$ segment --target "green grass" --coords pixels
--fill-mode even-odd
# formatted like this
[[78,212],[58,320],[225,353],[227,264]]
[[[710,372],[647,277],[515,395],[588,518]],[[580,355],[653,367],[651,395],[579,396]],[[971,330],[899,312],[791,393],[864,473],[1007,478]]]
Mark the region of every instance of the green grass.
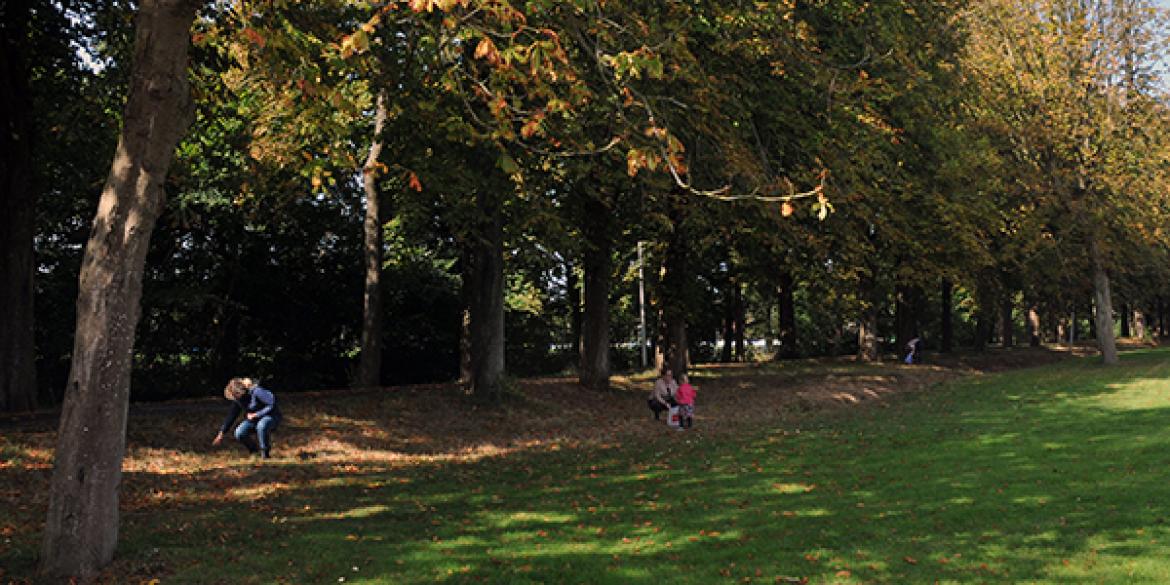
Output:
[[700,432],[670,433],[634,443],[617,436],[602,446],[548,448],[467,462],[440,462],[398,467],[340,466],[328,477],[247,502],[211,507],[195,497],[173,499],[164,515],[154,508],[125,515],[122,567],[141,577],[157,571],[164,583],[619,583],[809,582],[814,583],[1170,583],[1170,350],[1126,353],[1119,368],[1103,368],[1092,358],[1031,369],[976,377],[893,400],[891,407],[842,409],[793,419],[772,428],[745,428],[739,437],[711,438]]

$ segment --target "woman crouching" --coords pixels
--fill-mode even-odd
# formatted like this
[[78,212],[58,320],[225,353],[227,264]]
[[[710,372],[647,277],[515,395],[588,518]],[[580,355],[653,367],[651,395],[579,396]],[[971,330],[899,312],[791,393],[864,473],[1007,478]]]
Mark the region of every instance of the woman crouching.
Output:
[[[235,428],[234,435],[251,453],[260,452],[263,458],[270,458],[270,436],[282,420],[282,415],[272,392],[259,386],[254,379],[247,378],[232,378],[224,389],[224,397],[233,403],[230,411],[214,440],[212,445],[219,445],[230,428],[241,412],[245,412],[245,419]],[[255,433],[259,444],[250,436]]]

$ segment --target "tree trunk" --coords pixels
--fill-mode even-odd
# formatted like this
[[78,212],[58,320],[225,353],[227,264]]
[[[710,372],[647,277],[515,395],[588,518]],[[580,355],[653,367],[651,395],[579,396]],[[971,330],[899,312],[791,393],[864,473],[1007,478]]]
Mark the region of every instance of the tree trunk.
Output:
[[484,220],[471,244],[471,265],[472,281],[470,312],[471,389],[473,394],[485,399],[496,399],[501,392],[505,369],[503,237],[502,210],[498,195],[481,192],[476,196]]
[[770,302],[765,305],[765,321],[766,325],[765,332],[765,355],[772,355],[774,348],[773,312],[773,306]]
[[953,285],[950,280],[943,278],[941,285],[941,345],[940,350],[944,353],[950,353],[953,349]]
[[974,351],[984,351],[992,340],[996,311],[993,287],[988,276],[984,274],[976,283],[976,297],[975,324]]
[[30,2],[11,0],[5,10],[5,24],[0,27],[0,161],[0,206],[4,211],[0,216],[0,344],[0,412],[32,411],[36,406],[36,351],[34,329],[34,280],[35,268],[34,241],[36,196],[32,186],[32,133],[28,59],[28,28],[32,13]]
[[118,489],[124,452],[135,329],[139,318],[145,259],[150,236],[164,203],[163,184],[176,146],[188,126],[192,112],[187,76],[187,50],[197,3],[186,0],[143,0],[139,5],[133,67],[120,140],[96,214],[80,272],[76,330],[71,369],[60,422],[41,558],[41,572],[57,578],[72,575],[87,581],[113,558],[118,532]]
[[[689,277],[689,244],[683,224],[686,211],[682,201],[673,201],[669,213],[673,229],[667,244],[659,297],[661,302],[659,342],[663,365],[670,368],[676,379],[687,372],[688,362],[687,350],[688,346],[686,319],[686,293]],[[675,192],[671,199],[678,199],[682,196]]]
[[1001,314],[1000,318],[1001,328],[1001,339],[1002,347],[1006,348],[1010,348],[1014,346],[1014,313],[1013,294],[1009,291],[1004,291],[1001,303]]
[[[722,363],[730,363],[732,360],[732,348],[734,336],[734,303],[729,290],[724,299],[723,304],[722,332],[721,333],[722,344],[720,348],[720,356],[719,361]],[[731,285],[730,279],[728,282],[728,289]]]
[[1039,312],[1035,306],[1031,306],[1028,310],[1027,319],[1027,333],[1029,337],[1029,343],[1031,347],[1040,347],[1042,344],[1042,326]]
[[794,279],[790,271],[783,271],[780,275],[779,298],[779,335],[780,347],[777,357],[783,359],[790,359],[798,357],[794,294]]
[[1097,338],[1097,322],[1096,317],[1097,315],[1095,307],[1095,299],[1089,303],[1087,312],[1089,316],[1088,322],[1089,326],[1088,331],[1088,338],[1096,340]]
[[896,303],[895,308],[896,335],[899,351],[904,351],[906,342],[921,335],[920,326],[920,314],[922,292],[918,287],[909,285],[900,285],[896,287],[895,296]]
[[1094,296],[1097,310],[1095,318],[1098,346],[1105,364],[1113,365],[1119,362],[1113,331],[1112,303],[1109,278],[1105,268],[1103,255],[1095,238],[1090,240],[1090,252],[1093,268],[1093,274]]
[[362,171],[363,188],[366,200],[366,211],[363,225],[364,235],[365,282],[363,296],[363,314],[360,362],[355,382],[357,387],[377,387],[381,385],[383,310],[383,298],[381,278],[383,254],[382,217],[379,192],[377,186],[379,158],[383,147],[382,134],[387,116],[385,89],[377,94],[373,140]]
[[880,355],[877,338],[877,310],[875,305],[864,309],[859,321],[858,338],[859,345],[858,356],[859,360],[867,362],[877,361]]
[[472,385],[472,371],[471,328],[471,306],[474,296],[474,284],[472,243],[466,241],[461,248],[459,261],[461,277],[460,296],[462,309],[461,313],[459,346],[460,368],[460,384],[470,389]]
[[[460,366],[460,383],[470,389],[473,375],[472,364],[471,339],[471,311],[469,301],[465,303],[461,312],[461,320],[459,344]],[[469,283],[462,286],[463,289],[470,290],[471,286]],[[470,299],[469,295],[465,294],[464,299]]]
[[1131,313],[1129,305],[1123,302],[1120,306],[1119,315],[1120,328],[1119,335],[1120,338],[1127,338],[1131,337],[1130,317]]
[[737,281],[734,285],[734,335],[736,359],[739,362],[747,362],[746,341],[746,310],[742,284]]
[[592,198],[587,203],[587,214],[593,220],[583,231],[587,239],[584,255],[584,299],[585,303],[582,327],[582,347],[580,355],[580,384],[590,389],[603,390],[608,388],[610,379],[609,340],[610,315],[609,298],[613,268],[609,220],[610,212],[599,200]]

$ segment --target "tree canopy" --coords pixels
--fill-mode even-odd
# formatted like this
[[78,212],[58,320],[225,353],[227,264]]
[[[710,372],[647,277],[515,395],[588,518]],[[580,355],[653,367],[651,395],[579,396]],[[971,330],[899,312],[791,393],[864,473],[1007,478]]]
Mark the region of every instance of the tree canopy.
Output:
[[[189,0],[124,3],[22,1],[7,7],[3,26],[4,196],[11,212],[3,221],[5,322],[0,324],[0,407],[11,412],[64,402],[83,385],[84,340],[110,337],[87,329],[85,299],[125,280],[109,324],[126,328],[126,372],[109,378],[121,395],[150,400],[207,394],[241,372],[289,390],[461,380],[475,397],[491,400],[507,390],[507,376],[575,372],[586,388],[605,388],[613,371],[640,368],[642,315],[656,363],[682,371],[694,362],[856,354],[862,360],[900,352],[912,337],[937,350],[1094,339],[1106,363],[1116,362],[1115,337],[1166,334],[1169,190],[1164,12],[1151,0],[764,1],[446,0],[195,3]],[[161,54],[188,73],[167,112],[140,83]],[[125,185],[115,155],[143,136],[143,173],[157,183]],[[187,11],[196,16],[167,37],[142,32]],[[142,125],[143,116],[174,124],[176,148]],[[99,252],[109,255],[113,281],[83,276]],[[128,248],[94,248],[118,237]]]

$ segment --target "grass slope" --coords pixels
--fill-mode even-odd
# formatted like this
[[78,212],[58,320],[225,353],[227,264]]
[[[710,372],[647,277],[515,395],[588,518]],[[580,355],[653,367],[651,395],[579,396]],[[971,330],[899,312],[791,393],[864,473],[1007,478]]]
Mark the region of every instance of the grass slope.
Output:
[[[900,397],[870,401],[889,408],[783,409],[744,413],[753,423],[737,430],[733,414],[716,408],[742,392],[780,392],[751,387],[750,375],[700,388],[698,431],[677,434],[629,412],[627,426],[606,427],[584,418],[580,427],[546,434],[542,440],[449,451],[385,447],[385,438],[345,417],[315,422],[297,431],[345,446],[328,456],[322,442],[266,467],[240,463],[237,455],[140,447],[129,463],[121,558],[107,576],[114,583],[159,578],[165,583],[706,583],[720,582],[791,583],[1170,583],[1170,490],[1165,479],[1170,450],[1170,350],[1128,352],[1119,368],[1101,368],[1095,359],[1077,359],[1032,369],[964,378]],[[40,499],[10,493],[0,504],[2,579],[30,579],[37,536],[26,531],[42,511]],[[0,481],[44,482],[47,437],[26,433],[0,438]],[[887,372],[863,371],[868,378],[907,371],[892,365]],[[705,403],[715,413],[702,429]],[[641,399],[613,396],[630,408]]]

